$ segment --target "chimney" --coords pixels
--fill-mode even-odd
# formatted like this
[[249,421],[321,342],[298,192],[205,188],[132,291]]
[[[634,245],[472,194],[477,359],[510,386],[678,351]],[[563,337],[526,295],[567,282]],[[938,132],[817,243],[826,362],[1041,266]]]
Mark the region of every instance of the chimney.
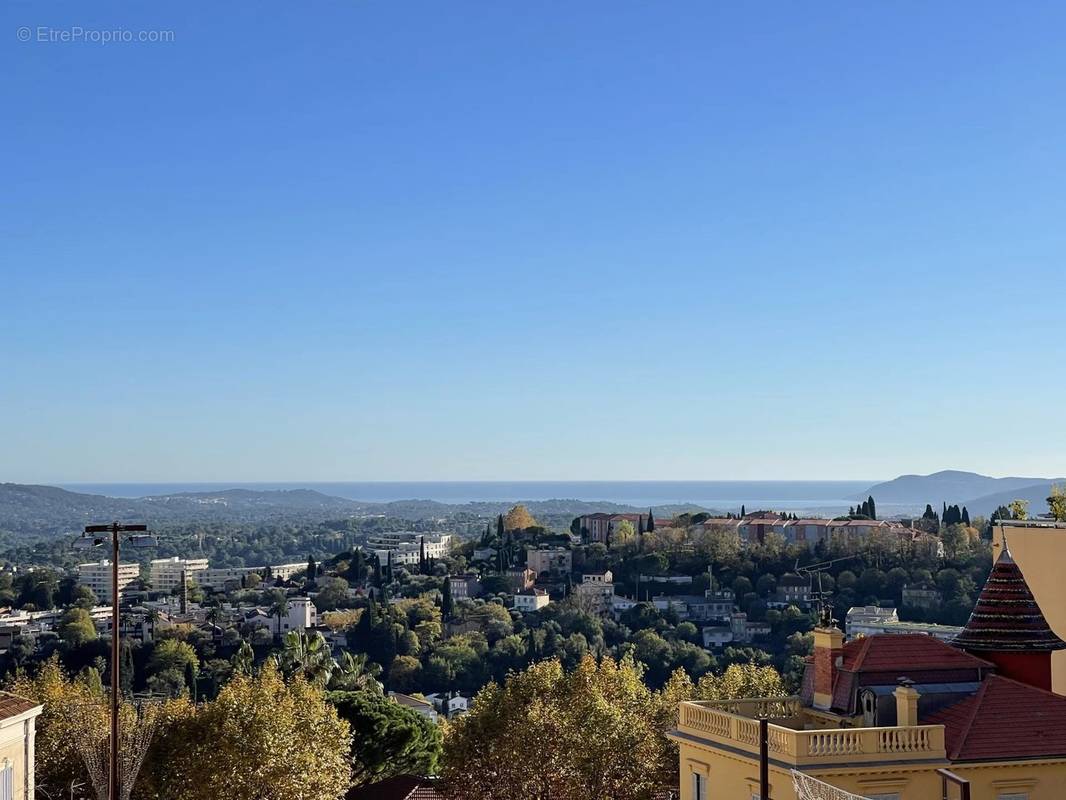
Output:
[[918,716],[918,705],[919,693],[913,686],[913,681],[906,678],[900,678],[897,687],[893,692],[896,704],[897,727],[911,727],[919,725]]
[[813,704],[816,709],[827,710],[831,707],[835,674],[841,662],[844,638],[843,633],[833,625],[814,629],[814,681]]

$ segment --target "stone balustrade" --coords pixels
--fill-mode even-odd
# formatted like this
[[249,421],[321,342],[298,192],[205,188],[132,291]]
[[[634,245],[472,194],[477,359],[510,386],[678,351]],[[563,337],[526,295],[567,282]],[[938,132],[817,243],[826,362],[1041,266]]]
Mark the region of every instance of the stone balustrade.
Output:
[[759,719],[764,713],[770,720],[767,731],[768,751],[771,757],[795,766],[884,760],[887,755],[894,761],[945,759],[944,726],[924,726],[869,728],[804,728],[804,711],[797,697],[718,702],[684,702],[680,706],[679,733],[722,744],[757,755],[759,751]]

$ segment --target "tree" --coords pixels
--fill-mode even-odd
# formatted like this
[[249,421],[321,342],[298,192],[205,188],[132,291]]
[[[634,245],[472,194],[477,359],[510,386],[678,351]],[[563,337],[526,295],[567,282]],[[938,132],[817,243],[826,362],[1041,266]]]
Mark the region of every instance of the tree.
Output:
[[330,692],[326,697],[336,708],[341,718],[347,721],[354,733],[349,756],[352,769],[352,780],[355,785],[375,782],[397,775],[411,775],[426,776],[436,774],[441,753],[442,739],[440,728],[421,715],[379,694],[361,692]]
[[868,516],[873,520],[877,520],[875,501],[871,494],[867,499],[868,509]]
[[329,683],[336,665],[329,647],[321,633],[317,631],[310,635],[303,631],[288,631],[284,636],[282,650],[275,655],[275,663],[287,679],[299,675],[309,683],[324,689]]
[[234,800],[335,800],[348,789],[351,772],[349,761],[351,735],[348,723],[340,718],[335,707],[326,701],[323,692],[298,676],[287,683],[269,659],[257,678],[237,674],[220,692],[215,701],[198,706],[193,714],[169,730],[160,747],[167,755],[165,797],[169,800],[198,800],[209,796]]
[[1049,507],[1049,511],[1054,520],[1058,522],[1066,522],[1066,485],[1060,484],[1056,484],[1051,486],[1051,491],[1047,501]]
[[1016,499],[1009,504],[1009,508],[1013,519],[1018,520],[1025,520],[1028,516],[1028,501],[1020,499]]
[[[109,703],[99,683],[99,674],[95,669],[72,680],[64,674],[57,657],[46,662],[32,681],[24,675],[16,679],[11,691],[21,696],[33,699],[43,705],[43,711],[36,721],[35,748],[35,766],[38,792],[55,796],[73,795],[75,787],[91,786],[93,794],[100,800],[107,799]],[[134,789],[140,768],[158,722],[160,706],[148,703],[142,712],[128,702],[120,705],[122,759],[120,760],[122,800],[127,800]]]
[[442,593],[441,613],[444,620],[450,619],[454,610],[454,604],[452,596],[451,583],[450,578],[445,578]]
[[287,616],[289,609],[289,605],[287,597],[284,591],[280,589],[276,589],[271,594],[272,597],[269,610],[270,615],[276,618],[276,635],[280,640],[282,619]]
[[79,647],[85,643],[96,639],[97,637],[95,625],[88,611],[80,607],[74,607],[67,610],[60,619],[58,630],[60,636],[70,647]]
[[619,800],[641,800],[659,788],[668,750],[654,715],[648,713],[656,699],[641,679],[641,671],[633,661],[604,658],[600,663],[586,655],[572,673],[565,673],[558,660],[542,661],[509,676],[503,686],[491,682],[477,696],[470,711],[455,721],[445,745],[441,787],[446,797],[462,800],[486,797],[485,787],[491,787],[493,800],[567,800],[594,796]]
[[313,557],[309,555],[308,559],[307,570],[307,579],[310,581],[314,581],[317,575],[317,566],[315,561]]
[[517,504],[508,511],[504,519],[504,530],[507,531],[523,530],[537,526],[537,522],[523,504]]
[[647,523],[645,527],[645,532],[654,532],[656,525],[651,508],[649,510],[647,519]]

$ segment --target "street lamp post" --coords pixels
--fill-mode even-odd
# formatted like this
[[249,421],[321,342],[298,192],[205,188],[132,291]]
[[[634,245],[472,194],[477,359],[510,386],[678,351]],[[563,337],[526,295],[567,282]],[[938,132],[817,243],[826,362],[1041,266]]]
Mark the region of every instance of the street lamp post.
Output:
[[133,545],[150,546],[155,543],[154,537],[147,536],[148,526],[143,524],[122,524],[114,522],[106,525],[90,525],[85,527],[83,537],[75,544],[84,547],[104,546],[106,539],[96,534],[110,534],[111,554],[111,596],[112,601],[110,737],[108,790],[108,800],[119,800],[120,782],[118,750],[119,746],[120,639],[119,618],[119,580],[120,534],[131,533],[143,535],[129,537]]

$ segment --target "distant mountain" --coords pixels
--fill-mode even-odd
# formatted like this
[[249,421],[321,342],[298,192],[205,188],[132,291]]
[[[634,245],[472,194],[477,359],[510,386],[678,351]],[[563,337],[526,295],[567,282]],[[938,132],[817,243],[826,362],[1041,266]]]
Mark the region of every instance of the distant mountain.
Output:
[[995,478],[971,472],[952,470],[945,470],[928,475],[903,475],[893,480],[878,484],[851,499],[861,500],[872,494],[877,504],[899,504],[924,505],[928,502],[935,507],[943,502],[966,504],[971,514],[979,513],[966,501],[1003,492],[1009,493],[1039,484],[1049,484],[1052,479],[1036,477],[1013,477]]
[[76,531],[88,523],[139,521],[149,523],[211,521],[263,521],[282,518],[304,517],[315,518],[335,517],[358,512],[363,505],[310,490],[281,490],[259,491],[240,489],[201,493],[187,493],[130,499],[80,493],[49,486],[0,483],[0,529],[17,533],[56,534]]
[[1048,511],[1046,499],[1050,494],[1052,485],[1066,483],[1062,478],[1054,481],[1046,481],[1019,488],[985,495],[965,501],[971,516],[978,515],[988,516],[999,507],[1008,505],[1014,500],[1024,500],[1029,502],[1029,516],[1035,517]]

